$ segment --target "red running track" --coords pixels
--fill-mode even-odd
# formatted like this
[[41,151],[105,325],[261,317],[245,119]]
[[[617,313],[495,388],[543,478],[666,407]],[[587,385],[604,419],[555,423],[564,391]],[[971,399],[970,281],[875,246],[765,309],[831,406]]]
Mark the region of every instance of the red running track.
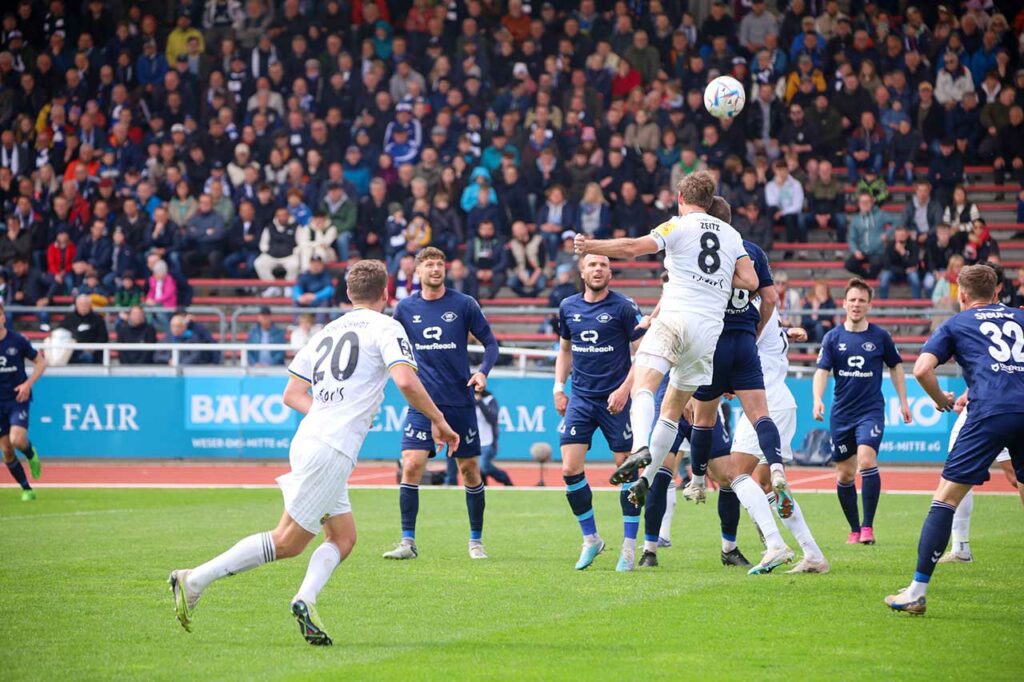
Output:
[[[289,470],[286,464],[276,462],[186,463],[177,462],[157,463],[62,463],[47,461],[38,487],[183,487],[275,487],[275,478]],[[932,492],[939,479],[940,470],[935,468],[882,467],[883,490],[890,492]],[[350,480],[353,487],[396,485],[396,464],[369,461],[359,464]],[[834,491],[834,471],[829,468],[810,468],[794,467],[789,470],[789,479],[794,490]],[[515,464],[505,465],[517,487],[537,486],[540,479],[537,464]],[[606,482],[613,469],[609,464],[588,466],[588,477],[595,488],[611,488]],[[1014,492],[999,469],[993,469],[991,481],[984,486],[984,492]],[[546,487],[560,488],[563,484],[558,463],[552,463],[544,467],[543,481]],[[0,486],[11,487],[15,483],[4,481]]]

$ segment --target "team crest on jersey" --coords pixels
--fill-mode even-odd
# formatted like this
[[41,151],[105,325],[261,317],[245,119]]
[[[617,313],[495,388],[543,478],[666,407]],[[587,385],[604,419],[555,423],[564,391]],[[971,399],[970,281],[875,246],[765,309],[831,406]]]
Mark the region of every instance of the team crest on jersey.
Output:
[[447,323],[451,323],[457,319],[458,315],[450,310],[442,315],[441,319]]
[[602,313],[596,317],[597,321],[601,323],[606,323],[611,321],[612,317],[609,313]]
[[412,322],[415,323],[421,323],[421,316],[417,314],[414,314],[412,318]]
[[16,347],[11,347],[7,349],[7,355],[13,356],[17,355],[18,351]]
[[875,350],[876,348],[875,344],[869,341],[862,344],[862,349],[867,352],[871,352]]

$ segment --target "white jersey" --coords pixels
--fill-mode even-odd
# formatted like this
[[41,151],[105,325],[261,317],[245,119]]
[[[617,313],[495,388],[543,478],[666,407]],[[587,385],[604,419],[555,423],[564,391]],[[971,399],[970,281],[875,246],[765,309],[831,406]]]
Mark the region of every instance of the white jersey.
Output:
[[742,258],[749,258],[738,232],[729,225],[704,213],[692,213],[682,216],[676,216],[655,228],[650,234],[665,253],[665,266],[669,274],[669,282],[664,286],[661,301],[662,311],[688,313],[721,323],[733,291],[732,282],[737,261]]
[[355,459],[382,403],[390,368],[400,363],[417,368],[407,335],[401,324],[389,317],[368,309],[358,308],[332,322],[311,338],[309,342],[294,358],[287,370],[292,374],[312,385],[313,405],[298,427],[295,438],[314,438]]
[[786,383],[789,366],[788,355],[789,343],[786,330],[781,327],[778,311],[776,309],[765,325],[757,343],[759,356],[765,385],[767,403],[770,412],[796,408],[796,402]]

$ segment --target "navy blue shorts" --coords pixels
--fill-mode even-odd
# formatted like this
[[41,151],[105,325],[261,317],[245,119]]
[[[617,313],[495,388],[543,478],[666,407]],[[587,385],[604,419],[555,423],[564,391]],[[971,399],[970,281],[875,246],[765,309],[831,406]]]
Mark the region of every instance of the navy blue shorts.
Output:
[[968,417],[944,465],[942,477],[954,483],[978,485],[989,480],[989,470],[998,454],[1004,447],[1008,449],[1019,481],[1024,479],[1020,477],[1024,470],[1024,415],[1016,413],[994,415],[974,420],[973,413],[969,413]]
[[832,427],[830,431],[833,452],[832,456],[833,462],[841,462],[857,454],[858,446],[863,445],[871,447],[878,453],[884,433],[884,417],[880,414],[863,418],[859,421],[842,427]]
[[[480,440],[475,406],[438,406],[446,421],[460,435],[460,445],[453,457],[458,458],[466,458],[480,456]],[[403,425],[403,434],[401,442],[401,450],[427,450],[431,458],[437,455],[431,432],[431,421],[421,413],[410,407]]]
[[633,440],[629,417],[629,401],[623,411],[616,415],[609,413],[606,398],[592,398],[570,394],[564,418],[559,427],[560,445],[580,444],[591,446],[593,433],[600,428],[612,452],[631,452]]
[[[730,435],[724,428],[720,417],[718,417],[713,429],[712,442],[712,449],[709,459],[714,459],[727,456],[731,453],[731,448],[732,444]],[[670,452],[678,453],[684,439],[689,439],[692,431],[692,427],[685,419],[681,419],[679,423],[679,430],[675,441]]]
[[748,332],[727,332],[720,335],[713,359],[713,376],[711,385],[700,387],[693,396],[698,400],[707,401],[716,399],[724,393],[745,390],[764,390],[764,379],[757,348],[756,337]]
[[7,403],[0,403],[0,436],[9,434],[11,427],[21,427],[27,429],[29,424],[29,403],[9,402]]

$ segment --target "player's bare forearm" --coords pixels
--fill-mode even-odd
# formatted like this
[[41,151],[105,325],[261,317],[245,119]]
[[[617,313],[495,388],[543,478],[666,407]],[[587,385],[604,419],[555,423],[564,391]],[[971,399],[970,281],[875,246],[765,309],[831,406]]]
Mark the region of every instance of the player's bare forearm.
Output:
[[916,361],[913,372],[915,379],[941,410],[945,411],[952,406],[952,394],[947,394],[941,390],[935,370],[939,364],[936,356],[930,353],[922,353]]
[[570,342],[561,338],[555,362],[555,384],[564,384],[568,379],[572,366],[572,359]]
[[824,395],[827,385],[829,373],[827,370],[817,369],[813,377],[812,384],[812,393],[815,401],[823,401]]
[[902,365],[896,365],[890,369],[890,375],[896,392],[902,405],[908,405],[906,385],[906,377],[904,369]]
[[313,399],[309,392],[310,384],[294,376],[290,376],[287,384],[284,390],[283,401],[285,405],[299,412],[305,416],[312,407]]
[[393,381],[411,407],[415,409],[425,416],[433,423],[438,423],[444,420],[442,414],[425,389],[415,372],[409,365],[399,364],[391,368],[390,373]]
[[575,245],[576,250],[579,255],[599,255],[611,258],[630,259],[655,253],[659,250],[657,243],[652,237],[632,238],[622,238],[603,240],[597,240],[577,237]]
[[760,281],[753,266],[752,260],[748,257],[744,257],[737,260],[732,284],[733,288],[746,290],[752,292],[757,291]]
[[30,388],[41,378],[48,366],[45,356],[42,351],[39,351],[33,363],[33,371],[31,375],[25,383]]
[[759,338],[764,327],[771,317],[777,305],[779,298],[777,290],[774,285],[763,287],[758,290],[758,294],[760,297],[760,303],[759,308],[760,318],[757,329],[756,337]]

